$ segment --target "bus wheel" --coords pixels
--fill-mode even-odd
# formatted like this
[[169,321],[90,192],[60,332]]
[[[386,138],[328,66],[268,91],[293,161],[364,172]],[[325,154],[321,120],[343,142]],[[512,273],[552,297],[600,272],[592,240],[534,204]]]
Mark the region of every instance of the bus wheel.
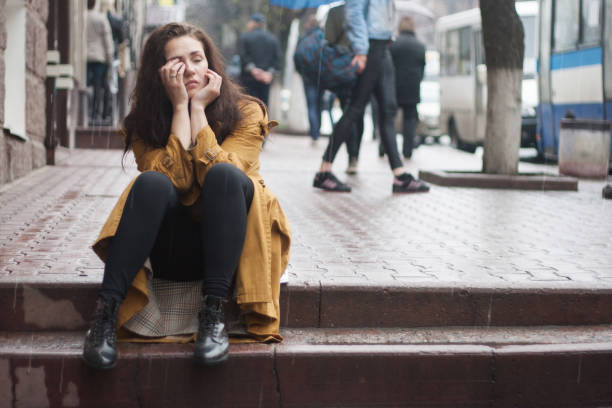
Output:
[[454,147],[460,150],[465,151],[473,154],[476,150],[476,145],[468,143],[462,141],[460,137],[454,121],[455,120],[451,119],[448,125],[448,131],[451,142]]

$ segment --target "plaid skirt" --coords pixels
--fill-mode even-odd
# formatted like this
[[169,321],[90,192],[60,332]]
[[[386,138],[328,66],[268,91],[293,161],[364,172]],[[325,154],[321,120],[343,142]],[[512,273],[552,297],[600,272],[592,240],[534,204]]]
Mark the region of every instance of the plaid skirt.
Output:
[[[135,334],[143,337],[154,338],[187,335],[191,336],[198,331],[199,322],[198,317],[203,302],[202,289],[203,280],[191,281],[174,281],[155,278],[152,272],[149,259],[144,265],[147,270],[147,285],[149,301],[147,305],[128,320],[123,327]],[[229,334],[235,336],[246,335],[246,324],[233,296],[225,307],[226,325]]]

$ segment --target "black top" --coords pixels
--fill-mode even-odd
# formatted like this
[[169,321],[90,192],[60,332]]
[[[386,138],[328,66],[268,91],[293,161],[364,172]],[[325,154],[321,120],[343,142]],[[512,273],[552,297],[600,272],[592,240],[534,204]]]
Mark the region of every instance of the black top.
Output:
[[270,71],[274,73],[280,72],[281,66],[281,54],[279,42],[276,37],[269,32],[258,28],[245,33],[240,37],[239,46],[239,54],[241,59],[242,71],[241,78],[248,80],[254,80],[249,71],[254,67],[260,68],[266,71]]
[[413,31],[402,31],[396,41],[390,45],[390,51],[392,55],[396,73],[396,79],[397,101],[399,105],[405,104],[420,103],[420,82],[423,78],[425,63],[425,47],[416,37]]

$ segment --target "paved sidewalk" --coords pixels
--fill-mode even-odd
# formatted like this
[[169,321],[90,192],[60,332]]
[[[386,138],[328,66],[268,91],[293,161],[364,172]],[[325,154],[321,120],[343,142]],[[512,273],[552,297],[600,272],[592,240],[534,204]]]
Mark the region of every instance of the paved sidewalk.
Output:
[[[269,185],[277,193],[293,227],[294,241],[289,272],[290,281],[317,284],[411,286],[431,287],[516,288],[612,288],[612,202],[601,198],[602,181],[579,181],[579,192],[508,191],[433,186],[429,194],[407,195],[391,195],[391,174],[386,160],[377,158],[376,145],[372,140],[364,140],[357,177],[344,176],[347,160],[343,147],[333,170],[354,188],[351,194],[326,193],[312,188],[311,184],[326,142],[312,149],[309,139],[272,136],[263,158],[263,172]],[[480,156],[457,151],[447,146],[433,145],[419,147],[408,166],[415,176],[419,169],[480,170]],[[520,162],[521,172],[557,172],[557,166],[544,166]]]
[[[378,159],[375,142],[364,140],[358,176],[344,177],[346,158],[344,149],[336,160],[335,172],[354,186],[351,194],[326,193],[312,188],[312,180],[327,140],[314,147],[308,138],[273,134],[266,144],[262,159],[262,172],[268,186],[277,194],[292,226],[293,244],[288,276],[289,284],[319,286],[369,286],[443,288],[499,288],[612,289],[612,201],[601,199],[602,181],[579,181],[579,192],[509,191],[440,187],[434,185],[429,194],[409,195],[391,195],[391,177],[386,160]],[[0,281],[8,282],[89,283],[102,281],[102,264],[89,248],[123,188],[137,173],[131,158],[126,159],[126,168],[121,168],[121,151],[75,150],[57,166],[39,169],[13,183],[0,187]],[[421,169],[479,170],[481,158],[444,146],[420,146],[409,165],[414,175]],[[556,167],[521,163],[521,170],[556,172]]]

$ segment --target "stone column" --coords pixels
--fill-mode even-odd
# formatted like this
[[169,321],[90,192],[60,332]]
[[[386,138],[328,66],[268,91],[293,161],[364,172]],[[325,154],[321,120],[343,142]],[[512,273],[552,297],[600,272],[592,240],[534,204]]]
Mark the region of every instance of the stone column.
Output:
[[5,52],[7,45],[6,20],[7,16],[6,12],[7,0],[0,0],[0,150],[0,185],[25,175],[32,170],[45,164],[45,152],[44,143],[46,118],[45,113],[46,100],[45,95],[46,57],[47,36],[46,21],[48,17],[48,0],[25,0],[23,4],[26,12],[25,65],[25,124],[26,140],[4,131],[5,85],[12,78],[5,78],[5,65],[11,61],[5,61]]
[[47,34],[46,22],[48,17],[48,0],[27,0],[26,31],[26,131],[32,143],[32,167],[36,168],[46,164],[46,154],[44,144],[46,129],[46,101],[45,88],[46,68]]
[[0,0],[0,185],[4,183],[8,180],[8,162],[7,154],[3,132],[4,124],[4,109],[5,87],[4,79],[5,73],[5,69],[4,52],[6,48],[6,12],[5,8],[6,4],[6,0]]

